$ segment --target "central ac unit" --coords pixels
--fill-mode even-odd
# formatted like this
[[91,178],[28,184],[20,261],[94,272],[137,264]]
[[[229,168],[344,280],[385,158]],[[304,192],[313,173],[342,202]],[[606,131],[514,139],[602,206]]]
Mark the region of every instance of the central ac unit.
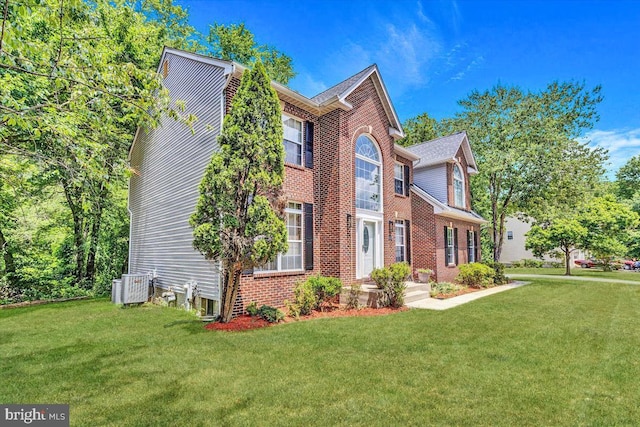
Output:
[[149,276],[146,274],[124,274],[122,277],[122,303],[126,304],[143,303],[147,301],[149,296]]

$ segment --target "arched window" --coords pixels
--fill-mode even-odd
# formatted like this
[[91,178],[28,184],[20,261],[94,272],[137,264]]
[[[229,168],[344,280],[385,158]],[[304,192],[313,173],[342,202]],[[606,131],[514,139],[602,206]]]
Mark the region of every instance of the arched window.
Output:
[[455,206],[465,208],[464,187],[464,182],[462,173],[458,165],[454,165],[453,170],[453,176],[454,198],[454,202]]
[[366,136],[362,135],[357,138],[355,149],[356,159],[355,168],[356,190],[356,208],[374,211],[381,211],[381,166],[380,155],[374,142]]

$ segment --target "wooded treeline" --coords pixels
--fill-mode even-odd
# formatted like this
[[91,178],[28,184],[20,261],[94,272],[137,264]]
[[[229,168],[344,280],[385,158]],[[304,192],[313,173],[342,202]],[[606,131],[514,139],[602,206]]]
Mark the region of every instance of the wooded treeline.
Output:
[[188,24],[188,13],[170,0],[3,0],[2,5],[2,25],[0,35],[0,265],[0,301],[109,292],[111,280],[127,270],[129,221],[127,207],[128,151],[137,127],[154,127],[163,113],[188,125],[198,118],[183,114],[179,107],[170,108],[168,95],[156,70],[163,45],[234,60],[247,64],[259,58],[272,78],[284,84],[294,75],[291,59],[272,47],[258,44],[243,24],[226,26],[211,23],[209,35],[199,34]]

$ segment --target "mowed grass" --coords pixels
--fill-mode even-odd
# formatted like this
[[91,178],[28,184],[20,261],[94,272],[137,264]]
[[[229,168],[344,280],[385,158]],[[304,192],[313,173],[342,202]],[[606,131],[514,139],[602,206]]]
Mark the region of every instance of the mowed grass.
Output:
[[72,425],[152,425],[156,426],[269,425],[493,425],[636,425],[640,419],[640,357],[640,286],[548,280],[487,297],[443,312],[416,310],[381,317],[328,319],[305,321],[241,333],[206,331],[189,313],[160,307],[118,308],[105,301],[86,301],[0,311],[0,401],[4,403],[70,403]]
[[[636,271],[620,270],[608,272],[605,272],[598,268],[573,268],[571,272],[573,276],[582,277],[590,277],[602,279],[611,279],[635,281],[640,282],[640,272]],[[527,274],[550,275],[565,275],[565,268],[505,268],[505,274],[508,275]]]

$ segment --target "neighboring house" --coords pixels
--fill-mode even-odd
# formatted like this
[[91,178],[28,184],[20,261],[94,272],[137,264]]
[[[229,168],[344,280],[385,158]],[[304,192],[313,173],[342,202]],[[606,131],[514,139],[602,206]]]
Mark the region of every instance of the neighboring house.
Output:
[[[508,217],[505,221],[505,233],[500,261],[507,264],[517,261],[528,259],[536,259],[533,253],[525,248],[526,238],[526,234],[531,228],[532,225],[515,217]],[[590,258],[585,251],[576,249],[572,251],[571,256],[572,261],[571,266],[572,268],[576,266],[573,261],[580,259],[582,260]],[[564,255],[559,258],[554,258],[546,254],[541,260],[549,262],[562,262],[564,266]]]
[[[458,239],[462,240],[466,230],[476,231],[481,220],[471,212],[467,168],[476,168],[467,141],[460,161],[464,195],[459,209],[455,207],[454,197],[459,197],[458,176],[443,175],[431,191],[435,194],[452,193],[442,201],[419,202],[432,196],[416,187],[411,192],[415,163],[417,173],[431,163],[430,154],[423,158],[421,152],[399,146],[395,141],[405,135],[376,65],[372,65],[311,99],[277,83],[272,83],[280,99],[283,112],[285,163],[284,193],[287,199],[286,216],[289,250],[264,267],[243,273],[236,310],[240,312],[251,302],[279,306],[292,297],[295,284],[314,274],[337,277],[346,285],[366,281],[373,269],[406,260],[416,268],[431,267],[439,277],[451,278],[457,263],[468,262],[466,243],[445,249],[445,236],[421,224],[430,222],[459,229]],[[188,221],[198,198],[198,186],[212,154],[218,149],[217,140],[224,117],[238,88],[244,67],[238,64],[165,47],[159,67],[172,99],[186,101],[186,111],[198,116],[193,133],[178,122],[165,118],[157,129],[137,132],[130,154],[130,164],[134,172],[130,180],[129,208],[131,213],[130,251],[130,273],[157,272],[159,291],[171,287],[179,291],[188,280],[197,282],[202,304],[211,314],[217,312],[220,279],[219,264],[206,259],[192,247],[192,231]],[[452,258],[452,266],[422,258],[422,241],[436,246],[428,251]],[[455,151],[449,159],[439,159],[447,168],[456,155]],[[479,258],[478,240],[474,234],[474,255]]]
[[469,184],[469,176],[477,173],[477,166],[466,133],[462,132],[408,147],[408,149],[421,159],[414,163],[414,180],[412,190],[412,208],[414,215],[414,267],[434,269],[437,281],[453,281],[459,272],[457,265],[480,260],[480,226],[487,221],[471,210],[471,194]]

